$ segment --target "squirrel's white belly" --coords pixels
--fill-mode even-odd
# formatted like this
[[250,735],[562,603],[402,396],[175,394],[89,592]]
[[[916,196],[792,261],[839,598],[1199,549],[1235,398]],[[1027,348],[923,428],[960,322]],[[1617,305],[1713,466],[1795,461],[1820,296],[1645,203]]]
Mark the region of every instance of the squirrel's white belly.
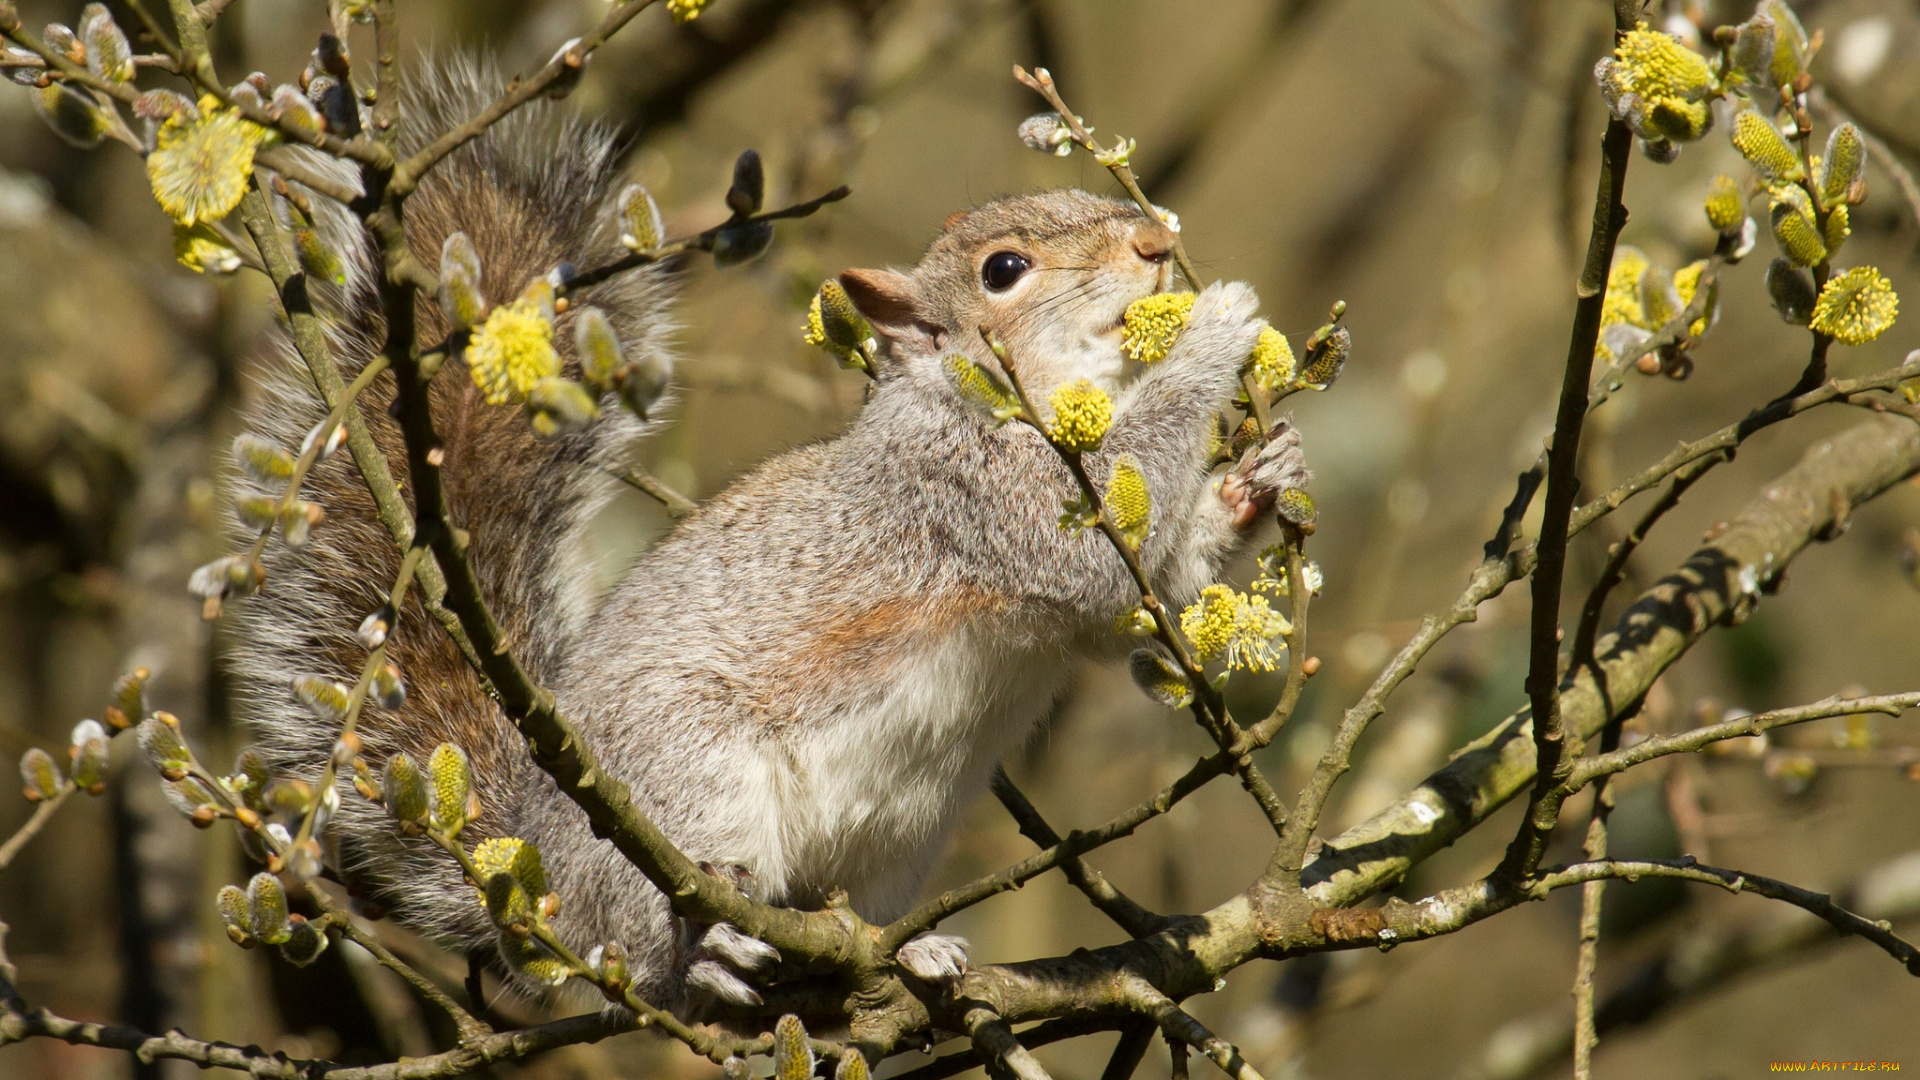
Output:
[[1067,674],[1063,656],[1010,650],[976,629],[960,629],[923,644],[872,675],[872,689],[828,716],[819,716],[762,742],[753,790],[755,826],[739,838],[758,850],[742,853],[759,889],[777,900],[845,888],[856,910],[870,920],[890,920],[907,910],[940,853],[964,801],[983,789],[996,762],[1048,711]]

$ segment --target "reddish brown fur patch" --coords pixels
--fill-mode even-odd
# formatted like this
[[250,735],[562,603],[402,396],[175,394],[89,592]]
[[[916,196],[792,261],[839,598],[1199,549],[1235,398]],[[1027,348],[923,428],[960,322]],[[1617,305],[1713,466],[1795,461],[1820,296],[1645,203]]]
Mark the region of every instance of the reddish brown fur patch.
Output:
[[857,670],[868,683],[881,678],[912,645],[946,634],[982,618],[1006,611],[1012,604],[1007,598],[978,590],[960,589],[929,596],[898,597],[831,610],[795,636],[799,644],[778,663],[769,681],[775,698],[793,705],[817,695],[821,687],[832,685]]

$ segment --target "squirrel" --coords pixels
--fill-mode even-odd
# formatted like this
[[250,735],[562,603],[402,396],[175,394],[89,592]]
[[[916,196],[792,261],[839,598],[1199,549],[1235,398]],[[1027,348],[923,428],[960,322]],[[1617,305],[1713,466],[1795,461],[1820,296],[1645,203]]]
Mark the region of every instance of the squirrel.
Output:
[[[1168,356],[1123,387],[1122,317],[1130,302],[1173,287],[1174,232],[1130,203],[1066,189],[1001,199],[952,216],[911,270],[848,269],[838,277],[879,342],[870,397],[841,435],[770,459],[684,519],[599,599],[585,589],[582,532],[612,486],[599,465],[621,462],[646,426],[612,408],[584,432],[537,439],[517,410],[488,405],[454,358],[431,386],[449,502],[491,606],[517,654],[648,816],[691,858],[724,870],[750,897],[813,908],[840,889],[863,918],[885,922],[908,910],[965,804],[1065,693],[1072,659],[1124,652],[1114,624],[1140,601],[1123,561],[1095,536],[1067,534],[1056,521],[1072,476],[1043,436],[1025,424],[998,425],[952,385],[940,361],[954,352],[1001,372],[979,329],[996,333],[1033,400],[1083,377],[1116,396],[1112,427],[1086,467],[1102,477],[1121,452],[1135,458],[1151,491],[1152,525],[1139,555],[1160,597],[1190,601],[1245,543],[1264,505],[1251,486],[1214,477],[1218,414],[1232,401],[1264,323],[1245,283],[1207,286]],[[578,951],[619,941],[644,999],[672,1009],[755,1003],[777,953],[729,926],[684,925],[660,891],[589,831],[587,819],[529,758],[518,735],[414,591],[387,646],[409,689],[399,712],[368,708],[359,728],[368,763],[453,742],[470,755],[480,811],[464,837],[517,836],[536,844],[565,909],[555,928]],[[270,550],[267,588],[236,609],[231,665],[261,753],[279,776],[316,777],[339,732],[294,701],[288,679],[305,673],[350,680],[366,657],[353,628],[383,604],[400,557],[348,453],[317,462],[302,493],[327,514],[304,548]],[[567,259],[590,264],[618,255],[614,139],[543,101],[514,113],[431,172],[406,204],[411,247],[431,253],[458,230],[477,247],[489,299],[508,298]],[[495,931],[456,864],[346,789],[330,824],[342,877],[407,925],[473,955],[492,948]],[[373,253],[338,210],[321,223],[348,265],[346,285],[318,284],[343,376],[352,378],[382,340]],[[628,352],[668,350],[674,329],[669,268],[655,265],[596,286],[573,301],[607,311]],[[246,429],[293,446],[325,416],[299,360],[283,342],[246,411]],[[501,80],[475,65],[442,65],[413,84],[405,114],[416,132],[475,113],[498,92]],[[358,408],[406,492],[391,373],[365,390]],[[966,943],[929,933],[899,951],[903,967],[931,981],[964,971]],[[449,331],[439,310],[421,305],[421,341]],[[554,335],[570,372],[578,372],[567,312]]]

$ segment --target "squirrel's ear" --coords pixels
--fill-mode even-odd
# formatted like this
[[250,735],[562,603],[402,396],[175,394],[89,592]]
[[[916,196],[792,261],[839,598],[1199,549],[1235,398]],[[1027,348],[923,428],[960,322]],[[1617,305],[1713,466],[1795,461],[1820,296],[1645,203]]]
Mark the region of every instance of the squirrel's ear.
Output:
[[937,326],[924,316],[923,302],[913,279],[900,273],[884,270],[853,269],[840,273],[838,280],[860,313],[868,319],[877,333],[895,343],[920,342],[931,343],[937,332]]

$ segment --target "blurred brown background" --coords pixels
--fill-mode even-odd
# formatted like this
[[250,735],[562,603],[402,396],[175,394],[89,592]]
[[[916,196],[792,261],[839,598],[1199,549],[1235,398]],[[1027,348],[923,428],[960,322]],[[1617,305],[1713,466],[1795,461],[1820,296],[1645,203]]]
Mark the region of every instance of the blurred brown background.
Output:
[[[1251,280],[1295,347],[1337,297],[1349,301],[1355,356],[1332,393],[1295,397],[1323,517],[1309,549],[1327,571],[1310,638],[1327,665],[1266,765],[1296,784],[1338,715],[1425,613],[1455,596],[1551,420],[1603,118],[1590,67],[1607,48],[1608,5],[1594,0],[841,0],[721,0],[685,29],[649,12],[594,61],[574,104],[633,138],[628,170],[658,195],[674,232],[716,222],[732,155],[756,146],[768,160],[772,203],[850,182],[855,196],[804,223],[783,225],[772,255],[746,269],[687,273],[681,422],[641,452],[663,479],[703,495],[786,446],[833,433],[858,405],[862,380],[799,342],[803,303],[823,275],[851,265],[910,263],[949,211],[997,194],[1072,184],[1109,192],[1109,177],[1083,154],[1062,161],[1023,149],[1012,129],[1039,104],[1007,75],[1013,63],[1046,65],[1101,136],[1132,135],[1147,192],[1177,212],[1204,275]],[[188,570],[220,553],[214,485],[245,371],[271,316],[262,281],[200,279],[176,266],[137,159],[118,146],[76,152],[45,130],[20,89],[0,90],[0,757],[63,744],[74,721],[101,713],[113,677],[137,663],[156,670],[155,703],[182,716],[212,761],[225,763],[245,739],[222,694],[218,640],[183,589]],[[349,946],[304,973],[223,940],[211,896],[249,872],[225,829],[198,834],[166,806],[136,753],[101,800],[75,800],[0,881],[0,907],[26,995],[63,1013],[361,1062],[431,1051],[439,1021]],[[1757,1074],[1773,1059],[1885,1059],[1920,1068],[1920,984],[1870,947],[1814,932],[1761,901],[1647,883],[1610,890],[1600,988],[1649,1006],[1601,1044],[1600,1076],[1710,1078]],[[1578,899],[1571,891],[1434,944],[1245,968],[1194,1009],[1273,1077],[1443,1077],[1565,1073],[1541,1041],[1566,1038]],[[1679,854],[1833,889],[1920,848],[1920,789],[1905,774],[1919,740],[1911,718],[1879,724],[1865,749],[1818,724],[1776,742],[1820,765],[1810,786],[1775,783],[1763,757],[1706,757],[1647,768],[1620,786],[1616,854]],[[1920,522],[1920,489],[1904,484],[1858,515],[1844,540],[1806,553],[1783,594],[1679,664],[1648,703],[1647,727],[1683,726],[1702,698],[1756,710],[1859,686],[1882,692],[1920,687],[1920,598],[1899,560],[1902,533]],[[1598,418],[1584,470],[1589,490],[1784,390],[1803,364],[1807,336],[1772,315],[1761,281],[1770,241],[1723,277],[1723,315],[1688,382],[1634,378]],[[1398,695],[1336,799],[1333,827],[1359,820],[1523,701],[1525,589],[1515,589],[1449,640]],[[1205,749],[1205,736],[1144,700],[1117,672],[1099,669],[1011,770],[1058,828],[1095,823],[1147,794]],[[1267,829],[1233,785],[1219,784],[1094,860],[1150,907],[1200,911],[1242,887],[1266,859]],[[1828,42],[1815,67],[1827,92],[1902,154],[1920,157],[1920,10],[1891,0],[1797,4]],[[605,0],[406,0],[402,25],[426,50],[484,49],[525,72],[606,11]],[[1653,579],[1818,437],[1861,420],[1837,408],[1764,433],[1690,495],[1635,559],[1633,588]],[[1672,269],[1712,248],[1700,201],[1713,174],[1743,167],[1718,131],[1670,165],[1632,164],[1626,239]],[[1117,932],[1054,876],[957,919],[980,961],[1018,959],[1115,941]],[[224,73],[292,78],[324,22],[315,0],[239,0],[215,38]],[[1916,304],[1919,226],[1878,164],[1841,263],[1879,265]],[[496,1076],[705,1075],[703,1064],[642,1034],[495,1071]],[[45,1041],[0,1049],[0,1075],[42,1078],[187,1074]],[[975,807],[935,887],[996,868],[1031,850],[991,800]],[[645,497],[628,492],[606,513],[598,553],[609,576],[667,525]],[[1490,868],[1511,829],[1511,812],[1419,870],[1407,891],[1451,885]],[[1835,352],[1840,375],[1879,370],[1920,342],[1912,315],[1877,343]],[[1060,1080],[1098,1077],[1110,1035],[1042,1053]],[[1569,592],[1582,597],[1613,529],[1577,541]],[[1748,15],[1741,3],[1672,4],[1709,27]],[[29,22],[76,20],[78,3],[22,3]],[[1274,687],[1245,679],[1237,709],[1262,711]],[[0,796],[0,834],[25,819],[27,804]],[[1662,1008],[1659,990],[1693,980],[1706,991]],[[531,1020],[553,1003],[506,1001],[502,1013]],[[1167,1075],[1157,1049],[1141,1075]],[[1720,977],[1742,955],[1755,970]]]

